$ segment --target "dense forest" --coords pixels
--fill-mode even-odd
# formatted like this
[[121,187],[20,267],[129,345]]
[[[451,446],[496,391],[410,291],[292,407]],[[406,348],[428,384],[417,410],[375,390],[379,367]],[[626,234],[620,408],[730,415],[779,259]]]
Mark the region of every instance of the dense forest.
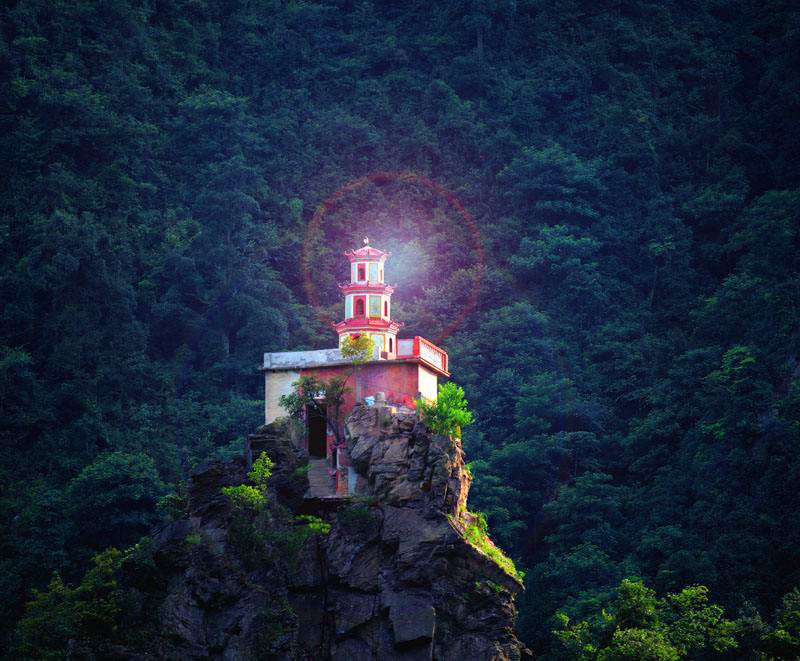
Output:
[[0,616],[3,644],[13,650],[25,603],[57,575],[76,585],[98,552],[133,545],[180,498],[188,471],[210,456],[231,456],[262,419],[261,352],[331,347],[336,339],[326,322],[341,312],[336,284],[347,277],[342,252],[368,234],[374,245],[392,251],[386,279],[397,284],[395,317],[449,350],[453,379],[464,387],[476,420],[463,437],[474,478],[472,503],[486,513],[493,536],[527,573],[517,629],[529,647],[546,658],[576,658],[552,632],[568,619],[597,624],[632,579],[666,600],[699,583],[737,625],[737,658],[800,657],[800,184],[800,11],[789,1],[450,0],[445,2],[182,0],[8,0],[0,18],[0,298],[0,483]]

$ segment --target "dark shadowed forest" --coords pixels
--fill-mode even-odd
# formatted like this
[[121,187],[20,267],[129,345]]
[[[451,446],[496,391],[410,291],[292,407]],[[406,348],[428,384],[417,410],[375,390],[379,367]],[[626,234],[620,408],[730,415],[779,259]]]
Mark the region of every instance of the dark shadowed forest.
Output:
[[[358,246],[363,235],[393,254],[385,267],[404,335],[424,334],[448,350],[453,380],[463,387],[476,419],[463,438],[474,481],[470,503],[486,515],[493,538],[526,573],[517,633],[541,658],[637,658],[596,652],[609,638],[607,610],[622,622],[625,606],[652,658],[800,658],[800,11],[789,1],[449,0],[445,2],[182,0],[8,0],[0,16],[0,484],[0,634],[10,657],[59,658],[76,618],[68,612],[93,557],[110,547],[129,549],[184,496],[187,473],[207,458],[240,453],[244,436],[263,422],[261,353],[336,346],[336,335],[325,322],[342,314],[337,284],[348,276],[341,250]],[[680,597],[702,606],[707,595],[705,652],[673,635]],[[711,632],[714,603],[736,627]]]

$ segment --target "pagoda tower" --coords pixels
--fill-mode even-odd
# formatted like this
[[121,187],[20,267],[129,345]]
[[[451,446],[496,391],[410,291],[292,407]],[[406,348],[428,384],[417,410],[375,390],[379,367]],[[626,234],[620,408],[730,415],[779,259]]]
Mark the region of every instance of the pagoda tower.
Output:
[[370,337],[374,348],[373,358],[379,360],[395,359],[398,353],[397,334],[401,325],[391,319],[391,297],[395,288],[385,283],[384,266],[390,253],[379,250],[369,245],[369,239],[365,237],[363,247],[343,253],[350,261],[350,282],[339,285],[344,295],[345,310],[344,319],[333,325],[339,336],[339,347],[346,337],[358,337],[364,335]]
[[[265,379],[265,424],[285,415],[280,398],[296,391],[298,380],[306,376],[328,381],[333,378],[350,378],[353,374],[353,360],[342,355],[341,349],[344,338],[366,336],[370,338],[374,353],[359,367],[357,377],[345,393],[338,425],[357,403],[385,402],[388,406],[403,407],[413,410],[420,397],[431,402],[437,398],[439,379],[449,377],[447,352],[421,336],[397,337],[402,324],[391,319],[391,300],[395,289],[385,281],[384,267],[390,254],[369,245],[369,240],[365,238],[361,247],[343,253],[350,265],[350,281],[340,285],[344,298],[344,319],[332,325],[338,336],[338,346],[330,348],[300,351],[269,352],[263,355],[262,369]],[[342,448],[334,447],[331,435],[326,433],[327,427],[312,416],[308,418],[308,433],[306,448],[312,456],[344,457]]]

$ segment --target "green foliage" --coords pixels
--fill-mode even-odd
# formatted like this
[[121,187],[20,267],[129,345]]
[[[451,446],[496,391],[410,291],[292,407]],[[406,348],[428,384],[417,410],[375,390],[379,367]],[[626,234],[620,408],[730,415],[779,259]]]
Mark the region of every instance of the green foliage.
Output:
[[766,632],[762,635],[759,647],[769,659],[797,659],[800,655],[800,589],[795,588],[783,597],[781,604],[775,615],[773,626],[767,628]]
[[326,535],[330,532],[331,526],[322,519],[313,515],[299,515],[294,519],[299,523],[304,525],[308,530],[310,534],[317,534]]
[[618,585],[616,598],[607,610],[603,610],[598,619],[570,624],[570,618],[564,613],[559,613],[557,619],[560,628],[552,631],[568,658],[605,661],[633,661],[644,659],[651,661],[674,661],[691,657],[705,650],[720,652],[736,649],[736,624],[724,618],[722,607],[708,603],[708,589],[704,586],[692,586],[660,599],[640,581],[625,579]]
[[238,509],[257,509],[265,503],[266,497],[263,489],[256,486],[248,485],[244,485],[229,486],[223,487],[222,492],[231,502],[234,507]]
[[438,386],[438,396],[436,402],[428,402],[424,400],[418,400],[417,406],[426,425],[435,433],[460,437],[462,428],[473,422],[473,414],[469,411],[463,388],[451,382]]
[[283,596],[273,600],[256,615],[255,621],[256,633],[254,649],[256,659],[267,661],[277,658],[285,658],[290,655],[293,648],[293,638],[292,634],[296,627],[297,617],[287,599]]
[[369,361],[372,356],[373,348],[371,339],[365,335],[359,335],[356,339],[351,336],[347,336],[341,341],[340,349],[342,356],[347,359],[351,360],[352,364],[357,367],[362,365]]
[[293,470],[292,475],[295,479],[303,480],[307,478],[310,467],[309,463],[299,466]]
[[69,513],[81,523],[76,533],[76,540],[79,545],[95,551],[106,547],[114,541],[130,545],[149,530],[150,526],[157,520],[156,507],[165,490],[153,460],[144,453],[131,454],[118,452],[102,453],[69,483],[67,494]]
[[190,547],[194,547],[200,545],[202,542],[202,537],[200,533],[196,532],[191,532],[187,534],[184,540],[185,544]]
[[327,381],[310,376],[306,376],[293,383],[293,393],[280,396],[280,404],[292,418],[297,418],[304,414],[307,406],[321,410],[318,405],[320,401],[327,407],[333,410],[338,410],[342,403],[345,395],[349,390],[345,385],[345,378],[335,377]]
[[156,510],[160,516],[170,521],[178,520],[186,514],[188,505],[188,495],[186,482],[182,481],[176,485],[176,491],[168,493],[160,498],[156,505]]
[[248,474],[248,478],[253,484],[246,484],[222,487],[221,491],[231,502],[235,509],[257,511],[265,505],[266,501],[267,483],[272,474],[274,463],[263,451],[253,463],[252,467]]
[[258,488],[266,489],[267,483],[272,474],[274,463],[265,452],[262,452],[253,463],[251,470],[248,473],[249,480],[255,484]]
[[370,507],[368,505],[359,503],[354,503],[344,507],[340,507],[337,511],[337,518],[342,529],[355,535],[365,536],[376,524],[375,519]]
[[484,514],[480,512],[465,512],[464,517],[465,521],[463,534],[465,539],[474,547],[490,558],[502,569],[508,574],[521,582],[524,578],[524,573],[517,570],[513,560],[504,554],[502,550],[493,543],[488,534],[488,523]]
[[[800,581],[800,388],[796,372],[800,318],[800,190],[796,3],[743,1],[583,6],[565,1],[504,3],[349,4],[159,2],[157,12],[121,0],[111,3],[15,2],[1,14],[0,138],[0,442],[0,529],[0,637],[6,639],[32,588],[46,589],[54,570],[76,583],[82,562],[108,544],[125,548],[155,520],[154,505],[165,492],[139,455],[147,453],[162,484],[178,484],[201,460],[237,453],[243,436],[262,420],[262,385],[252,366],[262,351],[329,347],[334,337],[322,316],[342,314],[338,283],[347,275],[340,251],[357,245],[365,231],[392,254],[386,276],[398,279],[392,316],[406,323],[404,333],[435,338],[455,319],[455,335],[444,336],[453,375],[474,407],[475,423],[464,430],[464,445],[476,468],[471,500],[486,513],[497,541],[530,569],[520,611],[521,634],[540,656],[552,653],[548,618],[560,609],[579,622],[597,612],[624,576],[639,575],[662,594],[702,582],[725,604],[747,600],[766,616]],[[387,170],[418,172],[457,194],[456,200],[404,177],[347,187],[354,177]],[[317,235],[305,235],[311,214],[334,193]],[[473,237],[453,202],[473,213],[481,236]],[[181,517],[181,502],[167,498],[160,510]],[[322,302],[317,310],[306,304],[307,280]],[[308,245],[313,259],[306,273],[301,251]],[[327,389],[335,402],[348,384]],[[628,637],[625,645],[661,645]],[[475,240],[486,258],[476,267]]]
[[62,659],[66,656],[68,641],[78,636],[105,638],[114,634],[120,625],[119,621],[124,605],[124,593],[119,587],[115,576],[122,562],[122,553],[113,547],[94,557],[94,565],[84,576],[80,584],[75,589],[65,584],[58,574],[54,575],[46,591],[35,590],[31,601],[27,603],[25,616],[18,623],[14,639],[14,653],[20,658]]

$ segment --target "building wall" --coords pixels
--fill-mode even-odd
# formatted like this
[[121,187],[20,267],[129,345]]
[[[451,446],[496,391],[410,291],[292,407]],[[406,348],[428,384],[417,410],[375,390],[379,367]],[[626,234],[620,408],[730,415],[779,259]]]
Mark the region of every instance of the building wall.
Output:
[[418,363],[399,363],[391,361],[380,361],[382,362],[367,365],[370,369],[362,371],[362,397],[371,396],[378,392],[384,392],[388,403],[392,404],[413,406],[419,391],[419,384]]
[[[438,375],[425,365],[415,362],[383,361],[366,363],[352,376],[352,366],[342,364],[292,370],[269,370],[265,372],[265,421],[269,423],[286,413],[279,405],[280,396],[293,392],[292,383],[303,377],[315,377],[321,380],[329,380],[335,377],[349,377],[346,385],[350,390],[345,396],[340,411],[340,424],[352,409],[357,399],[373,396],[378,392],[385,392],[387,403],[414,407],[418,394],[430,400],[436,399]],[[348,453],[337,449],[335,436],[329,432],[327,438],[327,456],[331,470],[335,470],[337,491],[346,493],[355,486],[355,479]]]
[[286,412],[280,405],[279,400],[282,395],[287,395],[292,393],[292,383],[300,378],[300,372],[291,370],[282,370],[278,371],[265,371],[265,424],[269,424],[279,417],[285,416]]
[[438,396],[438,378],[437,374],[422,364],[418,364],[418,373],[419,390],[423,398],[430,400],[435,400]]
[[[346,394],[341,411],[343,417],[351,411],[358,395],[363,401],[364,397],[371,396],[380,391],[385,393],[388,403],[412,405],[420,389],[419,364],[413,363],[386,361],[370,362],[360,368],[357,375],[351,376],[346,383],[351,392]],[[334,366],[305,369],[301,371],[301,376],[313,376],[320,379],[328,380],[336,376],[345,377],[351,372],[351,366]],[[435,396],[435,384],[433,390]]]

